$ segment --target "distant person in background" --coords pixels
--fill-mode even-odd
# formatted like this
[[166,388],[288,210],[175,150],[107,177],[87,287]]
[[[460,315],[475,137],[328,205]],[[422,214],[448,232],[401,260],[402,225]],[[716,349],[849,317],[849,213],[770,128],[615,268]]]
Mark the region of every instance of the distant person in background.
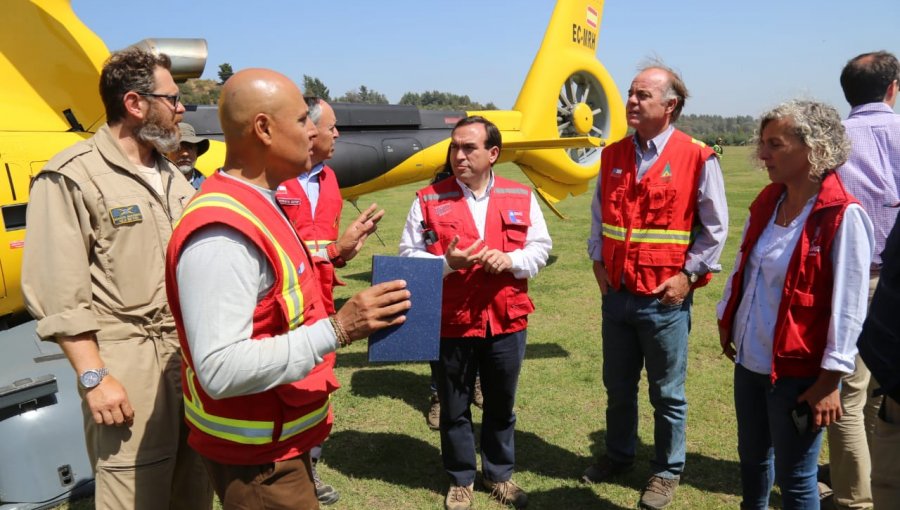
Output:
[[872,472],[871,483],[874,509],[894,508],[900,501],[900,312],[900,233],[900,222],[896,222],[887,240],[882,255],[884,260],[877,288],[871,302],[869,313],[858,341],[860,355],[865,361],[873,377],[880,386],[878,398],[882,400],[879,413],[871,436]]
[[828,105],[807,101],[794,101],[782,104],[761,116],[756,154],[767,169],[771,182],[752,203],[735,264],[719,306],[719,331],[722,350],[734,363],[734,390],[743,501],[740,508],[766,510],[773,481],[779,484],[785,509],[818,509],[817,464],[824,428],[842,418],[839,390],[841,377],[853,372],[857,338],[865,318],[873,240],[872,225],[862,206],[847,192],[834,169],[844,163],[851,148],[836,110]]
[[715,144],[711,147],[715,153],[716,157],[720,159],[722,158],[724,152],[723,143],[724,143],[722,137],[717,137]]
[[[335,267],[342,267],[358,253],[369,234],[373,233],[379,220],[384,216],[384,210],[376,211],[377,207],[374,203],[363,213],[339,236],[340,221],[343,201],[335,172],[324,163],[333,156],[336,140],[340,136],[336,124],[336,116],[331,106],[320,98],[306,98],[310,120],[317,128],[317,135],[312,141],[311,168],[278,187],[275,195],[282,209],[311,253],[322,292],[323,301],[327,314],[335,313],[333,290],[336,285],[344,285],[336,278]],[[321,444],[311,449],[312,473],[319,502],[324,505],[331,505],[338,501],[340,495],[332,486],[323,482],[319,476],[316,468],[322,453]],[[335,353],[324,355],[324,362],[316,367],[312,373],[332,370],[335,362]]]
[[641,508],[660,509],[672,503],[686,461],[686,440],[687,404],[685,390],[693,290],[706,284],[721,268],[718,262],[727,235],[728,215],[722,173],[712,149],[675,128],[677,122],[689,92],[678,74],[658,61],[644,67],[631,82],[626,105],[627,120],[634,134],[603,149],[600,171],[591,210],[592,220],[588,252],[602,299],[602,323],[603,383],[607,393],[605,454],[585,470],[581,481],[598,484],[632,469],[637,451],[638,410],[637,392],[642,370],[646,366],[650,402],[654,409],[654,453],[650,463],[652,472],[640,495]]
[[206,178],[195,166],[197,159],[209,150],[210,144],[208,139],[197,136],[193,127],[189,123],[182,122],[178,124],[181,135],[180,144],[178,149],[167,154],[168,159],[174,163],[192,186],[197,190]]
[[[900,117],[893,110],[897,100],[900,75],[900,64],[894,55],[881,51],[859,55],[848,62],[841,73],[840,81],[845,97],[851,107],[850,115],[843,123],[852,144],[849,160],[837,170],[849,193],[857,198],[870,217],[874,226],[875,242],[869,280],[870,298],[877,285],[881,266],[884,260],[882,256],[886,238],[897,218],[897,209],[891,206],[900,202]],[[839,509],[863,509],[873,507],[870,481],[871,465],[869,439],[875,424],[879,399],[870,397],[876,386],[864,362],[857,360],[855,371],[843,379],[841,389],[844,418],[828,428],[830,479],[835,507]],[[900,448],[895,453],[900,456]]]
[[448,162],[455,176],[419,190],[409,212],[399,246],[400,256],[443,259],[444,271],[440,350],[438,362],[434,366],[441,406],[440,427],[442,464],[451,484],[445,499],[445,510],[467,510],[474,507],[473,491],[476,474],[476,444],[470,406],[476,375],[480,374],[484,398],[480,441],[483,477],[482,484],[492,499],[519,509],[527,506],[528,496],[512,479],[515,465],[515,398],[526,346],[528,316],[535,308],[527,292],[529,279],[545,266],[552,245],[541,210],[529,187],[496,175],[492,169],[500,154],[502,141],[499,129],[484,117],[474,116],[459,120],[451,134]]

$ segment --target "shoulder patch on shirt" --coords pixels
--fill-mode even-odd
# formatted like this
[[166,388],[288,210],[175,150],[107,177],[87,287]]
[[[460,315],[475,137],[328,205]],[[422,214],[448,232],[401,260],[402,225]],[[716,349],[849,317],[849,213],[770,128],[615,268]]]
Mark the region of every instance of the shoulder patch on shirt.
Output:
[[109,209],[109,212],[113,225],[117,227],[123,225],[138,223],[143,220],[142,212],[137,204],[129,205],[130,206],[118,207]]

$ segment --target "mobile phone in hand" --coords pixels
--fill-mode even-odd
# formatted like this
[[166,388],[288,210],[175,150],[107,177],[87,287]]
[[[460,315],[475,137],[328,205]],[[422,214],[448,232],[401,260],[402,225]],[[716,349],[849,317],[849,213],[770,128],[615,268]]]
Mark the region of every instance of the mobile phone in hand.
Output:
[[796,431],[799,436],[803,436],[810,432],[813,426],[811,410],[807,402],[803,401],[796,406],[791,412],[791,417]]

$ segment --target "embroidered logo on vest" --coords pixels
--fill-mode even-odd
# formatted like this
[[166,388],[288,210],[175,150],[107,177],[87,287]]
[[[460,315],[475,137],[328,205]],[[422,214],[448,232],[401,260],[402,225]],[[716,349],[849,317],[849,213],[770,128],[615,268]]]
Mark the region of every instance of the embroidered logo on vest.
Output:
[[661,177],[666,178],[671,178],[672,173],[671,172],[671,168],[669,163],[666,163],[666,165],[662,174]]

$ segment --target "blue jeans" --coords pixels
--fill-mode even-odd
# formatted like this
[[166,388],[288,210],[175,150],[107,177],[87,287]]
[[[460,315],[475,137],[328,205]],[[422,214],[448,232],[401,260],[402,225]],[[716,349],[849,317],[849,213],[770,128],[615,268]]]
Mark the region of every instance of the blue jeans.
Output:
[[801,436],[796,429],[790,414],[797,404],[797,397],[812,385],[816,378],[779,378],[772,386],[769,375],[755,373],[737,364],[734,373],[734,396],[738,429],[738,442],[743,500],[741,509],[767,509],[769,497],[774,481],[781,487],[784,509],[820,509],[817,484],[817,464],[822,438],[821,430],[812,430]]
[[475,439],[470,406],[476,374],[480,374],[484,402],[482,415],[481,440],[482,471],[486,479],[497,482],[508,481],[512,475],[515,461],[514,436],[516,420],[514,405],[518,379],[525,352],[526,335],[524,331],[481,338],[441,338],[439,361],[434,366],[441,408],[440,419],[441,451],[444,468],[454,485],[464,486],[474,482],[476,471]]
[[648,376],[650,402],[654,408],[654,436],[655,456],[651,463],[653,474],[666,478],[679,478],[684,466],[686,453],[685,431],[687,408],[685,386],[692,292],[680,305],[672,306],[663,305],[656,297],[634,295],[623,288],[618,291],[610,288],[602,301],[603,379],[608,401],[606,413],[607,430],[606,441],[607,455],[616,462],[632,463],[636,452],[638,408],[637,393],[642,368],[645,364]]

